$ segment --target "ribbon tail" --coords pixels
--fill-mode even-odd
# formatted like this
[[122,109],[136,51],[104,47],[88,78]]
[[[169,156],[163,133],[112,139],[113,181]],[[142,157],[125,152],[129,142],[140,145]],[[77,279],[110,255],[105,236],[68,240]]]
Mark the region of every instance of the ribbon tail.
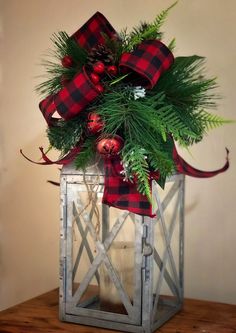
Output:
[[38,162],[34,161],[25,155],[21,149],[20,152],[24,158],[32,163],[40,165],[48,165],[57,164],[66,165],[72,162],[80,151],[81,151],[81,147],[76,147],[72,149],[71,150],[67,155],[58,160],[54,161],[50,160],[45,153],[42,147],[38,148],[40,149],[42,155],[41,158],[45,161],[43,162]]
[[60,183],[55,181],[49,180],[46,182],[48,183],[55,186],[60,186]]
[[42,162],[38,162],[34,161],[28,157],[23,153],[22,149],[20,149],[20,152],[23,157],[30,162],[35,164],[42,165],[46,165],[53,164],[46,161]]
[[173,156],[176,166],[176,170],[180,173],[184,174],[188,176],[199,178],[209,178],[217,175],[226,171],[229,167],[229,151],[226,147],[226,162],[222,168],[216,170],[210,171],[205,171],[197,169],[188,164],[178,153],[175,146],[174,147],[173,152]]
[[120,162],[120,158],[116,158],[112,159],[104,159],[105,176],[104,189],[102,202],[110,206],[129,211],[136,214],[153,217],[156,216],[152,214],[152,206],[146,197],[137,191],[137,184],[126,181],[124,179],[120,172],[124,169],[123,168]]

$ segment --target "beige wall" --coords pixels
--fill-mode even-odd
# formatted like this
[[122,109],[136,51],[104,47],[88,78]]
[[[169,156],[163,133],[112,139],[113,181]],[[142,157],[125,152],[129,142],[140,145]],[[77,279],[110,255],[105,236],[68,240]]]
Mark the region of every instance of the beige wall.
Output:
[[[58,283],[59,197],[58,188],[47,185],[46,180],[51,179],[57,180],[59,173],[56,166],[42,167],[27,163],[19,154],[20,147],[33,158],[39,157],[37,147],[41,145],[47,146],[45,135],[46,125],[38,109],[39,98],[33,90],[37,81],[34,77],[41,74],[42,68],[37,65],[43,52],[50,46],[50,37],[53,32],[64,29],[71,34],[97,10],[102,11],[118,30],[125,26],[131,27],[141,19],[151,20],[159,10],[169,5],[173,1],[135,0],[66,1],[46,0],[1,0],[1,17],[0,31],[1,45],[1,106],[0,129],[0,185],[1,189],[0,248],[0,310],[56,287]],[[227,173],[210,180],[187,179],[186,218],[186,245],[185,278],[186,296],[191,297],[232,303],[236,303],[236,270],[235,266],[236,244],[236,207],[235,203],[236,191],[236,126],[232,125],[212,131],[202,143],[191,148],[194,158],[184,152],[185,157],[192,163],[201,168],[210,169],[221,166],[225,158],[224,146],[228,146],[231,151],[231,168]],[[177,42],[177,55],[201,54],[207,57],[209,72],[219,78],[220,90],[224,98],[220,103],[219,114],[228,118],[235,118],[235,108],[236,46],[235,42],[236,24],[236,0],[181,0],[178,5],[171,13],[165,27],[167,42],[175,35]]]

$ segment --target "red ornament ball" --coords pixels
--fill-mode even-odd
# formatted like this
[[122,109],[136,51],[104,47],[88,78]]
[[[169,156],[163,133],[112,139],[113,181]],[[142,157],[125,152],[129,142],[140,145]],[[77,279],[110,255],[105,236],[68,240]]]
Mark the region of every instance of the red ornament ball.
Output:
[[99,75],[98,75],[95,73],[91,73],[90,76],[91,81],[95,84],[95,85],[99,83],[100,79]]
[[104,125],[104,124],[101,119],[101,117],[95,112],[91,112],[88,114],[87,125],[87,129],[89,133],[93,135],[96,134],[101,131]]
[[107,72],[112,75],[115,76],[117,75],[118,71],[117,67],[115,65],[111,65],[107,67]]
[[105,70],[105,66],[103,62],[101,61],[96,62],[93,66],[93,69],[95,73],[99,74],[103,74]]
[[104,157],[109,157],[117,155],[123,147],[124,143],[123,139],[120,136],[116,135],[114,136],[113,136],[105,138],[102,139],[97,142],[97,151]]
[[66,68],[70,68],[73,67],[74,63],[73,58],[71,56],[67,55],[63,57],[61,61],[62,66]]

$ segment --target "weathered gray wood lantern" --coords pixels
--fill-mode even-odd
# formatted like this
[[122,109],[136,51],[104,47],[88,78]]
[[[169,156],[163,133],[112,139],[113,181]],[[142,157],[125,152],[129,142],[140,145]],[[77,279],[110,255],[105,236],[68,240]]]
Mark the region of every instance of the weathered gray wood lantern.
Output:
[[168,180],[164,192],[153,182],[153,194],[155,218],[144,217],[106,206],[101,204],[104,180],[102,173],[98,177],[93,168],[88,168],[85,174],[67,165],[61,172],[61,242],[60,265],[60,319],[64,321],[131,332],[153,332],[181,309],[183,301],[183,266],[184,244],[184,176],[179,174],[175,175]]

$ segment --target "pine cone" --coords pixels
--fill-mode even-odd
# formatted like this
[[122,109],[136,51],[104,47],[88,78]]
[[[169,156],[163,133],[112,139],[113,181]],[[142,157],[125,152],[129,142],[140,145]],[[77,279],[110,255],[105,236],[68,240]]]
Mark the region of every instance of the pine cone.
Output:
[[106,46],[102,44],[98,44],[97,47],[92,48],[89,54],[87,59],[88,61],[88,65],[93,66],[96,62],[101,61],[106,65],[110,65],[114,63],[114,59],[112,53]]

